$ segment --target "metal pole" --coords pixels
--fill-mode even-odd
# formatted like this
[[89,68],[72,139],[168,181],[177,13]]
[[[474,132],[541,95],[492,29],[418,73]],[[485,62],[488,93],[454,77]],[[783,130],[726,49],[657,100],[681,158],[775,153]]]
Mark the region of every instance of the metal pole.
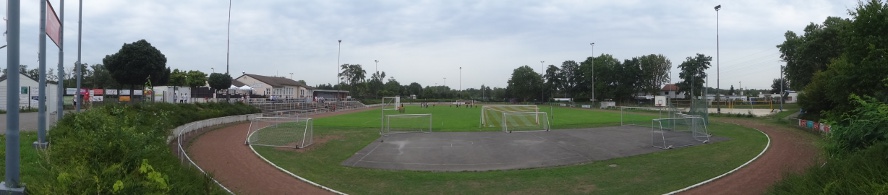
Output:
[[[544,65],[544,61],[540,61],[541,63],[541,81],[543,80],[542,78],[544,77],[545,73]],[[544,82],[542,82],[541,85],[541,97],[540,102],[542,102],[544,98]]]
[[[47,104],[46,87],[46,45],[46,24],[47,16],[46,18],[47,9],[46,11],[47,4],[45,0],[41,0],[41,4],[40,27],[38,35],[39,39],[39,52],[38,57],[39,62],[38,69],[39,73],[38,100],[38,139],[34,146],[37,147],[41,143],[45,143],[46,131],[46,108]],[[62,107],[60,107],[58,112],[62,114]],[[18,105],[17,101],[11,105]],[[18,76],[18,74],[8,74],[10,75],[14,75]],[[58,85],[62,85],[61,81]],[[17,106],[14,110],[18,110]],[[14,68],[19,70],[19,67]],[[7,79],[11,81],[14,79]],[[16,87],[11,89],[17,89]]]
[[780,77],[781,75],[779,86],[780,84],[780,89],[781,87],[779,98],[780,96],[780,111],[783,111],[783,104],[784,100],[783,95],[785,93],[784,90],[784,83],[783,72],[784,66],[781,66]]
[[[78,32],[78,42],[77,61],[76,65],[78,68],[85,68],[83,67],[82,67],[81,56],[82,25],[82,8],[83,0],[79,0]],[[82,74],[82,70],[78,71],[77,72],[78,76],[77,77],[77,88],[80,89],[81,87]],[[79,112],[82,104],[78,104],[75,111]]]
[[589,44],[592,46],[592,59],[591,63],[592,67],[592,77],[591,75],[592,81],[592,100],[591,98],[592,104],[592,108],[594,108],[596,107],[594,101],[595,103],[595,89],[594,70],[594,46],[595,42]]
[[[58,72],[59,78],[58,87],[59,91],[64,91],[64,63],[63,57],[64,45],[64,0],[60,1],[59,21],[59,38],[58,42],[59,50],[59,59],[58,64],[59,74]],[[57,95],[59,98],[57,102],[61,109],[64,104],[63,101],[63,94],[57,92]],[[78,87],[76,93],[75,98],[77,98],[78,106],[82,104],[82,99],[80,95],[80,90]],[[59,117],[56,121],[60,121],[63,117]],[[45,140],[41,143],[46,143]]]
[[[227,41],[226,48],[227,46],[226,57],[226,76],[230,77],[226,79],[231,79],[229,74],[230,58],[230,27],[232,0],[229,0],[228,18],[227,29]],[[229,102],[230,94],[228,89],[226,89],[226,102]]]
[[[339,76],[340,68],[339,70],[340,64],[341,48],[341,44],[342,40],[338,40],[338,45],[337,62],[336,66],[337,68],[337,73],[336,71],[337,76],[336,80],[334,83],[334,85],[338,85],[339,81]],[[338,96],[339,91],[338,93],[338,91],[334,93],[336,97],[337,96]]]
[[462,94],[461,79],[461,73],[462,67],[459,67],[459,83],[460,97],[460,99]]
[[718,11],[720,10],[721,6],[719,5],[715,7],[715,9],[717,13],[717,82],[716,93],[717,111],[719,114],[721,113],[720,104],[717,103],[720,101],[720,60],[719,53],[720,55],[719,47],[720,49],[719,43],[718,22]]
[[375,62],[375,72],[378,74],[379,73],[378,68],[378,60],[374,60]]
[[[20,138],[19,123],[19,110],[18,105],[19,101],[20,75],[19,69],[20,59],[20,0],[8,0],[7,5],[7,33],[7,73],[8,88],[7,91],[6,108],[7,112],[6,117],[7,122],[6,124],[5,175],[5,179],[0,187],[0,192],[7,193],[24,193],[24,188],[21,184],[20,177],[20,147],[19,142]],[[41,0],[43,7],[40,9],[45,9],[45,1]],[[45,18],[45,13],[40,16]],[[41,37],[43,35],[41,30]]]

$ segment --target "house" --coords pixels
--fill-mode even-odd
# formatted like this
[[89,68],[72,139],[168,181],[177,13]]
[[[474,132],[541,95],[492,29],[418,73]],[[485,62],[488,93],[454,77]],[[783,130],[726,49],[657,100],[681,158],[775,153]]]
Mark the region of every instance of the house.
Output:
[[[39,82],[23,74],[19,78],[20,89],[11,89],[19,92],[19,103],[18,107],[26,109],[30,108],[34,109],[38,108]],[[46,96],[47,96],[46,103],[48,113],[57,111],[57,98],[58,85],[54,82],[47,81],[46,88],[47,91]],[[7,74],[2,76],[0,76],[0,91],[7,92],[8,86]],[[7,97],[7,93],[0,93],[0,110],[6,110]],[[72,102],[66,102],[66,104],[72,104]]]
[[685,93],[683,92],[679,92],[679,87],[675,84],[666,84],[661,90],[659,95],[664,96],[665,96],[670,99],[674,99],[675,98],[680,99],[684,99],[685,97]]
[[262,95],[274,99],[286,99],[307,98],[311,100],[314,88],[298,82],[294,80],[282,77],[262,76],[264,75],[248,74],[245,73],[232,81],[231,83],[237,87],[248,86],[252,89],[251,93],[255,95]]

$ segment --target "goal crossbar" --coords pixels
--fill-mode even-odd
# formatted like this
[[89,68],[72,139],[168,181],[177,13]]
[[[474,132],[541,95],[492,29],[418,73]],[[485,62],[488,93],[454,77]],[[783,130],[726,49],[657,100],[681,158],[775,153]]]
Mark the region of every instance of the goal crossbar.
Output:
[[245,144],[260,146],[276,147],[297,148],[304,148],[310,146],[313,142],[313,118],[298,118],[276,117],[258,117],[252,120],[248,128]]
[[480,127],[494,127],[502,125],[502,113],[509,112],[540,112],[539,108],[535,105],[484,105],[481,110],[480,123]]
[[546,112],[503,112],[502,122],[501,126],[503,131],[509,133],[517,131],[550,131],[550,126]]
[[380,134],[384,136],[386,135],[400,133],[411,133],[415,132],[430,133],[432,130],[432,114],[396,114],[394,115],[385,115],[384,120],[384,125],[381,129]]

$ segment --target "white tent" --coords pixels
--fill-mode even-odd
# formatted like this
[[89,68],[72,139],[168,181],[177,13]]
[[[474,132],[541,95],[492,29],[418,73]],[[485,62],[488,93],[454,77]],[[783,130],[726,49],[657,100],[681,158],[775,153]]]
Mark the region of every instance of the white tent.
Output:
[[245,85],[238,88],[239,89],[245,91],[251,91],[252,89],[253,88],[247,85]]

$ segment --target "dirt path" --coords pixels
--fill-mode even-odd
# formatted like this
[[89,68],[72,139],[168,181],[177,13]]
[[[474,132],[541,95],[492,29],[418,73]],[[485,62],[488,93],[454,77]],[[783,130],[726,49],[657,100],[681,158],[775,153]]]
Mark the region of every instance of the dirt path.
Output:
[[[209,172],[224,185],[238,194],[330,194],[330,192],[304,182],[278,170],[258,157],[243,143],[249,123],[240,123],[207,132],[194,140],[188,149],[190,155],[198,165]],[[747,127],[759,129],[769,135],[771,140],[770,148],[757,160],[731,174],[707,184],[692,189],[680,194],[761,194],[788,172],[798,172],[820,161],[817,147],[814,143],[815,136],[797,129],[769,124],[764,124],[759,121],[745,119],[727,118],[718,121],[737,124]],[[318,118],[361,111],[365,110],[354,110],[350,111],[318,114],[311,117]]]
[[807,132],[793,128],[768,124],[753,120],[728,118],[719,120],[719,122],[733,123],[743,126],[757,129],[768,134],[771,140],[770,147],[763,155],[753,162],[731,174],[707,184],[692,189],[680,194],[763,194],[772,185],[778,181],[788,172],[799,172],[821,161],[819,155],[819,149],[813,144],[817,137]]
[[[249,123],[245,122],[232,125],[209,131],[193,140],[188,148],[188,152],[196,164],[211,174],[217,180],[236,194],[331,194],[330,192],[297,179],[277,169],[254,154],[248,146],[244,144]],[[364,111],[364,109],[312,115],[311,118],[318,118],[341,114]]]

